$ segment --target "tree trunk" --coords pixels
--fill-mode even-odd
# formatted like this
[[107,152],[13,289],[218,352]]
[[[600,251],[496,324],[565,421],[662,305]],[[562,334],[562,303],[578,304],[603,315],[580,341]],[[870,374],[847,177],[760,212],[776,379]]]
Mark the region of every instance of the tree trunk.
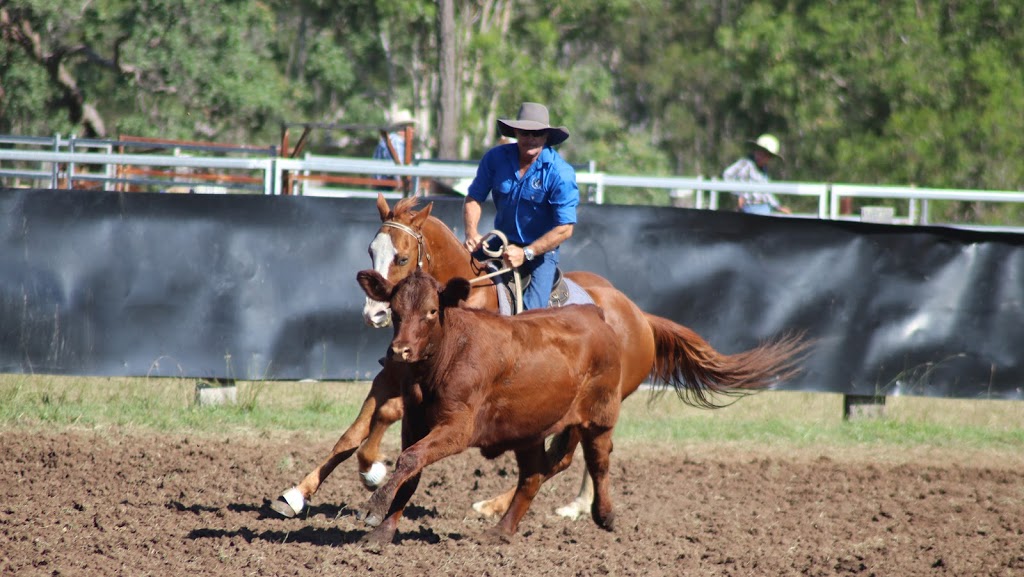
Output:
[[457,154],[456,143],[459,123],[458,82],[458,72],[456,58],[457,51],[455,30],[454,0],[439,0],[438,22],[439,78],[440,82],[438,116],[438,158],[447,159],[455,159]]

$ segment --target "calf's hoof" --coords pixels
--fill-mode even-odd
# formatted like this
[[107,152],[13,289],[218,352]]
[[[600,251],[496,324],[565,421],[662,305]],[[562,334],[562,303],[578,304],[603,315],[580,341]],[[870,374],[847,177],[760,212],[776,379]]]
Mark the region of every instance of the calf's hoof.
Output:
[[594,519],[597,525],[601,528],[605,530],[610,532],[614,531],[614,520],[615,516],[613,512],[609,511],[606,515],[594,515]]
[[481,545],[504,545],[513,543],[514,534],[510,534],[496,526],[482,532],[476,538],[477,543]]
[[371,527],[378,527],[383,521],[383,517],[376,513],[366,510],[359,516],[363,522],[367,525]]
[[360,539],[360,544],[365,548],[372,550],[379,550],[381,547],[392,544],[395,536],[395,532],[389,529],[382,527],[378,527],[368,533]]
[[301,492],[296,488],[292,488],[284,492],[284,493],[271,503],[271,509],[286,518],[292,518],[301,513],[305,506],[305,499]]

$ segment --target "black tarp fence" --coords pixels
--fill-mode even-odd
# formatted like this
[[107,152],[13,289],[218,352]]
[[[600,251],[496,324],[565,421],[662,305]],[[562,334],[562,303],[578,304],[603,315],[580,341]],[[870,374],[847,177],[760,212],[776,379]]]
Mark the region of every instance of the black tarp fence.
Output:
[[[356,271],[370,267],[367,246],[381,224],[373,200],[243,195],[156,194],[0,189],[3,223],[0,260],[0,372],[96,376],[150,376],[254,380],[367,379],[375,375],[392,331],[365,327],[360,316],[364,297],[355,280]],[[605,276],[643,309],[693,328],[721,352],[734,353],[786,332],[803,331],[816,342],[800,376],[778,388],[863,395],[912,395],[969,398],[1020,399],[1024,396],[1024,369],[1019,352],[1024,342],[1024,235],[951,229],[773,217],[679,208],[583,205],[574,237],[561,249],[564,270],[588,270]],[[462,236],[460,200],[437,197],[432,212]]]

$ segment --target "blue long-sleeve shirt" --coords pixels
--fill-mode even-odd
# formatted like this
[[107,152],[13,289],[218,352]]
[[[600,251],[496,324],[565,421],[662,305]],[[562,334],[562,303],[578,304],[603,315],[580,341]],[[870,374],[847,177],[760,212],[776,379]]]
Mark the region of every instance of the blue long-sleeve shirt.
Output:
[[522,177],[518,176],[519,165],[518,146],[514,143],[497,146],[488,151],[481,160],[475,177],[468,190],[468,196],[481,203],[485,202],[488,196],[492,194],[496,210],[494,228],[504,233],[511,243],[524,246],[533,242],[557,226],[576,223],[576,211],[580,197],[574,169],[552,147],[545,147],[536,160]]

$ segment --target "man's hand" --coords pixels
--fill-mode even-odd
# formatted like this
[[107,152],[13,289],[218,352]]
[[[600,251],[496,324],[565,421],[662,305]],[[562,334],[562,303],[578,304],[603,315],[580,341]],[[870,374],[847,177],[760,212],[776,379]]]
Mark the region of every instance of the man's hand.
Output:
[[525,256],[523,248],[515,245],[509,245],[504,252],[503,259],[506,265],[515,268],[521,267],[525,262]]
[[483,237],[478,233],[472,233],[467,232],[465,241],[464,245],[471,253],[475,251],[480,245],[481,241]]

